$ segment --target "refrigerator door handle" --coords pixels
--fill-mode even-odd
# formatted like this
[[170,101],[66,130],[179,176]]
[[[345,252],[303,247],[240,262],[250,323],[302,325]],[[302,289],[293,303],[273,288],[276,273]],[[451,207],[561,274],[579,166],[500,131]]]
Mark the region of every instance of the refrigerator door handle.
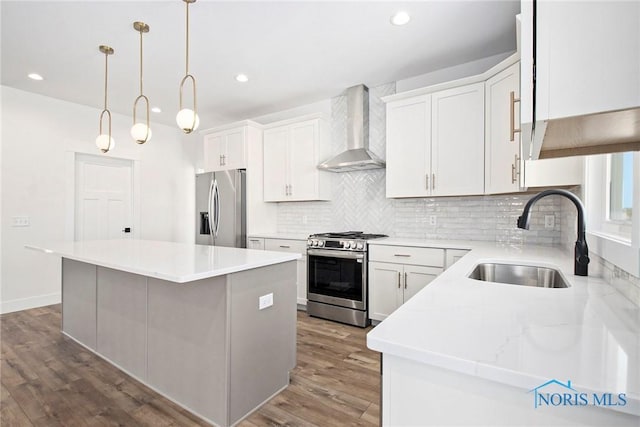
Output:
[[213,238],[213,222],[212,224],[213,216],[212,202],[214,187],[214,180],[212,179],[210,183],[209,189],[208,200],[208,204],[207,208],[208,212],[208,216],[207,216],[209,228],[209,233],[211,237],[212,240]]
[[214,179],[213,189],[214,211],[214,224],[215,230],[213,235],[216,239],[219,231],[220,215],[220,202],[218,185],[217,180]]

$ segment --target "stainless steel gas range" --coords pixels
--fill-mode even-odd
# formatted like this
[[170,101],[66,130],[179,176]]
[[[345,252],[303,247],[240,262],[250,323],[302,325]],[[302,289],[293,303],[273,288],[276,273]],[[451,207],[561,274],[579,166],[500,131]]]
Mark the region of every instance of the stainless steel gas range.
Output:
[[307,262],[308,266],[307,277],[307,311],[309,315],[362,327],[367,326],[370,322],[368,316],[367,241],[388,236],[380,234],[365,234],[361,232],[345,232],[341,233],[327,233],[310,235],[307,244]]

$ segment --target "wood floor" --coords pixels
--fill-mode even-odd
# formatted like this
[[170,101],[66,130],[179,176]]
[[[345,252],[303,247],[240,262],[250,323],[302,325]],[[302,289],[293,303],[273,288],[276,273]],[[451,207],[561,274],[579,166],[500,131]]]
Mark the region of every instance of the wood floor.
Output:
[[[1,365],[0,370],[0,426],[191,426],[207,424],[120,371],[60,333],[60,305],[54,305],[0,316]],[[366,349],[365,336],[368,330],[308,317],[305,312],[298,312],[297,333],[297,367],[292,371],[290,386],[238,425],[245,427],[267,426],[379,426],[379,354]]]

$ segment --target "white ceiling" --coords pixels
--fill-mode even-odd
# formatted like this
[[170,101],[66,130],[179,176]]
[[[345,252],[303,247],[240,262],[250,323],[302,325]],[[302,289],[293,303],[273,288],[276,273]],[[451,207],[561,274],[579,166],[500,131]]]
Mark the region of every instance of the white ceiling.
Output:
[[[515,50],[515,16],[519,11],[519,1],[355,1],[347,2],[325,1],[226,1],[200,0],[190,6],[191,50],[190,70],[197,80],[198,108],[202,129],[227,122],[254,117],[334,97],[350,86],[363,83],[371,87],[505,52]],[[164,112],[152,115],[152,120],[173,125],[178,108],[179,83],[185,72],[185,2],[178,0],[160,1],[1,1],[1,25],[2,84],[8,86],[102,109],[104,57],[98,50],[100,43],[112,46],[116,53],[109,58],[109,107],[113,111],[131,115],[134,98],[138,95],[138,34],[132,27],[132,22],[140,20],[150,25],[150,32],[144,36],[144,91],[153,106],[160,106]],[[413,19],[406,26],[396,27],[389,23],[390,15],[399,10],[407,10]],[[25,77],[33,71],[42,74],[46,79],[38,83]],[[249,76],[250,81],[241,85],[233,77],[242,72]]]

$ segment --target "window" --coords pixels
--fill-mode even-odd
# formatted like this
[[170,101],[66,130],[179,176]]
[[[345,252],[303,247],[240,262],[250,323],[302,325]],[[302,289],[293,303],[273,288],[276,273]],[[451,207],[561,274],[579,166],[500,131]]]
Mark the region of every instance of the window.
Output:
[[593,252],[635,276],[640,278],[640,152],[626,152],[605,155],[587,156],[586,161],[584,188],[585,204],[587,211],[587,239]]
[[602,207],[604,210],[602,217],[604,221],[601,225],[601,230],[624,239],[630,240],[632,224],[633,198],[633,170],[634,156],[633,152],[620,153],[610,154],[606,156],[606,179],[605,186],[606,190],[605,203]]
[[608,187],[609,191],[608,198],[609,204],[607,220],[612,221],[626,223],[630,224],[632,219],[633,191],[633,152],[627,152],[625,153],[617,153],[609,155],[608,169],[609,183]]

